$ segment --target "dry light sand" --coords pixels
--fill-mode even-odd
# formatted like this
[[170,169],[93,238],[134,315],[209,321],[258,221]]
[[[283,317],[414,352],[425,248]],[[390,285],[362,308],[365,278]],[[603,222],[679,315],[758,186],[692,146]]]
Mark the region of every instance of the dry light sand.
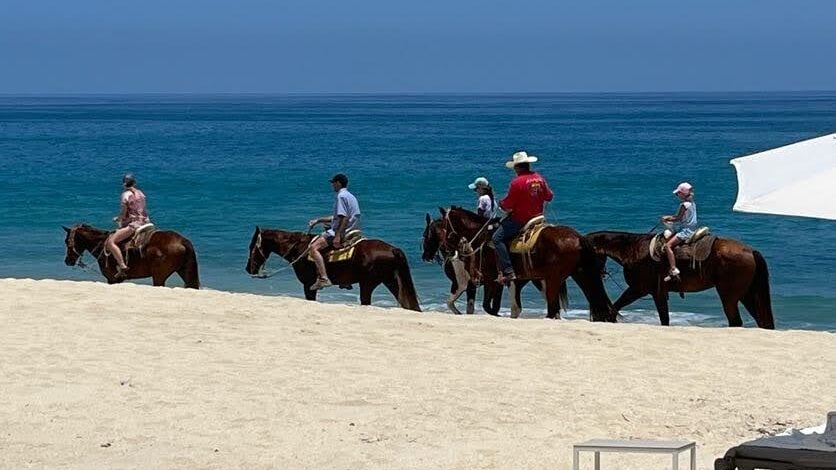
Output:
[[[590,438],[683,438],[697,441],[699,468],[707,469],[728,447],[769,432],[821,424],[827,411],[836,409],[836,335],[829,333],[594,324],[583,321],[516,320],[440,314],[418,314],[400,310],[312,303],[290,298],[68,281],[0,280],[0,468],[67,468],[548,469],[571,469],[571,444]],[[668,469],[667,457],[642,455],[603,456],[603,469]],[[585,457],[582,468],[592,469],[591,457]]]

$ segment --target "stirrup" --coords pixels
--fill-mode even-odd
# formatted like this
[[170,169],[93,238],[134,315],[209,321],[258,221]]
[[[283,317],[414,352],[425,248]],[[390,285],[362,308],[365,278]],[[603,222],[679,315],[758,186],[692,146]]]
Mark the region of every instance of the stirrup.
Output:
[[679,279],[680,272],[677,268],[673,268],[669,273],[664,279],[665,282],[669,282],[675,279]]
[[512,271],[508,273],[502,273],[496,280],[497,283],[507,286],[516,279],[515,273]]
[[314,291],[322,289],[328,287],[332,286],[332,284],[329,279],[325,278],[318,278],[316,282],[311,286],[311,290],[315,290]]
[[115,276],[114,274],[114,279],[117,280],[121,281],[125,280],[129,277],[128,276],[127,272],[129,268],[125,268],[117,267],[117,270]]

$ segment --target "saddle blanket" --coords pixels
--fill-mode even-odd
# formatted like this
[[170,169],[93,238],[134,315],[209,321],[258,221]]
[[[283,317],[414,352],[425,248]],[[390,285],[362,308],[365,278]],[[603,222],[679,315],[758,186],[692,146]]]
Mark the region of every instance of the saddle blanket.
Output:
[[[674,248],[674,253],[677,260],[692,262],[700,262],[704,261],[710,256],[713,245],[718,237],[715,235],[707,235],[692,243],[680,244]],[[649,248],[650,254],[653,260],[659,262],[665,260],[664,246],[666,241],[663,234],[659,233],[651,241]]]
[[[326,263],[332,263],[348,261],[353,259],[357,245],[366,239],[361,237],[353,240],[349,245],[323,253]],[[308,254],[308,259],[312,260],[310,254]]]
[[356,246],[356,243],[348,247],[338,249],[332,251],[328,253],[326,258],[326,262],[332,263],[346,261],[350,260],[353,258]]
[[[153,224],[149,223],[141,226],[136,229],[132,237],[120,243],[119,246],[123,253],[126,254],[132,250],[138,250],[142,256],[145,247],[157,229]],[[109,250],[105,249],[105,255],[110,256]]]
[[551,225],[541,223],[529,229],[511,240],[509,247],[511,253],[523,254],[532,252],[537,242],[542,231]]

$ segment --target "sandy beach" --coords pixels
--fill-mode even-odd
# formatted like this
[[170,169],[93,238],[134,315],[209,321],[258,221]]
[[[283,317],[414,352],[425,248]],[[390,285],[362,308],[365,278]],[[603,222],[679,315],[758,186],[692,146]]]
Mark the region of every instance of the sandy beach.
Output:
[[[697,441],[699,468],[708,468],[730,446],[767,433],[822,424],[827,411],[836,409],[836,335],[820,332],[595,324],[582,321],[517,320],[408,312],[396,309],[311,303],[298,299],[130,285],[110,286],[94,282],[0,280],[0,368],[0,468],[70,468],[533,469],[571,469],[571,444],[592,438],[677,438]],[[634,469],[671,468],[665,456],[603,456],[603,468]],[[591,457],[586,457],[583,468],[592,468]]]

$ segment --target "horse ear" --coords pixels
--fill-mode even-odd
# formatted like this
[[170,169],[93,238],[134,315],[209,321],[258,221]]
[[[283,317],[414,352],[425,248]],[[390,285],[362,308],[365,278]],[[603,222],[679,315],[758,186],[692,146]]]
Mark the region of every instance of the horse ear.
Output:
[[431,223],[432,219],[429,213],[426,213],[426,224],[429,226]]
[[66,227],[67,226],[62,226],[62,228],[66,233],[70,233],[71,231],[72,230]]
[[255,228],[255,232],[257,233],[261,233],[261,229],[260,226],[256,226]]
[[440,213],[442,217],[445,217],[446,215],[447,210],[444,208],[439,206],[438,208]]

